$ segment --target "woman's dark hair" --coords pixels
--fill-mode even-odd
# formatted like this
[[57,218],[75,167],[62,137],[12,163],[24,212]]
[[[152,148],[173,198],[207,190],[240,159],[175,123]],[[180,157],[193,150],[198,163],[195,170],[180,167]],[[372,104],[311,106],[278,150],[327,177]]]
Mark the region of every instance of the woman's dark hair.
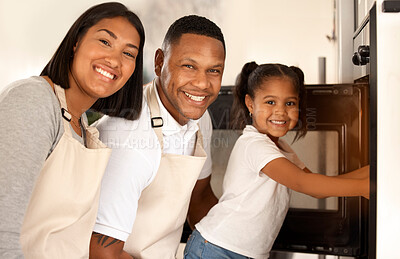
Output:
[[122,88],[111,96],[104,98],[99,98],[91,108],[96,111],[112,116],[122,117],[128,119],[133,120],[138,118],[142,107],[143,87],[143,48],[145,40],[145,35],[142,23],[136,14],[130,11],[127,7],[120,3],[114,2],[110,2],[97,5],[92,7],[86,11],[77,19],[68,32],[53,56],[42,72],[40,76],[47,76],[55,83],[66,89],[70,88],[69,81],[69,75],[74,56],[74,46],[82,39],[89,29],[103,19],[109,18],[122,17],[127,19],[136,29],[140,37],[140,42],[138,55],[136,58],[136,64],[135,71]]
[[163,43],[164,50],[168,44],[174,44],[180,39],[182,35],[188,33],[206,36],[211,37],[220,41],[223,45],[224,50],[225,52],[225,44],[224,37],[221,30],[215,23],[204,17],[195,15],[189,15],[180,18],[173,23],[169,28],[164,38]]
[[234,90],[234,100],[231,115],[231,127],[235,129],[243,129],[247,124],[251,124],[252,120],[245,102],[245,97],[247,93],[254,100],[256,90],[257,90],[261,87],[263,83],[272,78],[286,78],[290,79],[299,95],[299,119],[297,124],[294,129],[297,131],[294,141],[298,140],[306,135],[307,129],[305,114],[306,108],[306,93],[304,85],[304,75],[300,68],[294,67],[290,67],[280,64],[266,64],[258,65],[254,62],[250,62],[245,64],[237,78]]

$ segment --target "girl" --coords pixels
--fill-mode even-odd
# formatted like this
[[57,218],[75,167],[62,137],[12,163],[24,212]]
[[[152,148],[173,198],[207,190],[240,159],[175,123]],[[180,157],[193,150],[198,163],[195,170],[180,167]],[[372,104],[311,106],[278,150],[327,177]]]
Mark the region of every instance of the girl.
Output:
[[90,108],[112,116],[118,116],[133,120],[140,114],[142,102],[142,80],[143,48],[145,39],[143,26],[139,18],[120,3],[104,3],[91,8],[81,15],[72,26],[52,58],[42,72],[40,77],[36,76],[15,82],[8,86],[0,97],[0,204],[1,209],[0,236],[0,258],[22,258],[22,248],[25,258],[88,258],[89,243],[96,216],[100,184],[111,150],[98,140],[98,133],[95,128],[88,127],[84,112]]
[[[219,201],[197,225],[186,245],[184,258],[188,259],[201,258],[268,258],[271,248],[283,222],[289,206],[289,188],[319,198],[334,196],[361,196],[368,197],[369,193],[368,166],[350,173],[333,177],[311,173],[302,163],[287,143],[280,139],[290,130],[297,127],[298,131],[295,140],[306,134],[306,123],[303,115],[305,99],[303,85],[294,71],[285,65],[275,64],[266,64],[258,66],[254,61],[244,66],[236,84],[234,111],[233,117],[235,126],[244,128],[243,133],[236,142],[229,160],[223,184],[223,194]],[[251,125],[244,125],[251,122]]]

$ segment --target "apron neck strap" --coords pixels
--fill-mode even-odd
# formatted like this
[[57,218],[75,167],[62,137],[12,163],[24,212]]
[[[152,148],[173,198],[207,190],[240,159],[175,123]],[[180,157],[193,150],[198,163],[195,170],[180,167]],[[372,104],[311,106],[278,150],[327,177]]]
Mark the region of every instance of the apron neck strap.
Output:
[[[147,98],[147,102],[149,106],[151,119],[151,125],[156,134],[159,141],[161,148],[162,153],[163,151],[163,135],[162,133],[163,119],[160,114],[160,108],[157,99],[156,91],[157,91],[156,87],[155,78],[152,83],[147,86],[145,90]],[[203,140],[202,135],[199,128],[196,134],[197,140],[197,144],[203,146]]]
[[72,118],[71,114],[68,112],[64,88],[63,88],[56,84],[54,84],[54,87],[55,93],[59,101],[61,108],[61,113],[63,118],[64,130],[67,135],[72,136],[72,133],[70,127],[70,122]]
[[151,125],[156,134],[159,141],[161,147],[161,151],[163,151],[163,137],[162,133],[163,119],[160,114],[160,108],[157,100],[156,91],[157,91],[156,87],[155,78],[152,83],[146,87],[147,102],[149,106],[151,119]]

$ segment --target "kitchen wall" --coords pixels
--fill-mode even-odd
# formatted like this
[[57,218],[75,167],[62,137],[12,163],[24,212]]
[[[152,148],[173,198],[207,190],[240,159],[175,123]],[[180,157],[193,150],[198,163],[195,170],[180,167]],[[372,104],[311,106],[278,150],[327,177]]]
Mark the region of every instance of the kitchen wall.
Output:
[[[334,24],[334,0],[283,0],[279,1],[267,0],[218,0],[187,1],[167,0],[162,1],[152,0],[124,0],[120,2],[125,4],[140,16],[146,29],[145,70],[147,81],[153,77],[153,64],[154,52],[161,44],[164,35],[169,25],[176,19],[181,16],[192,13],[198,14],[208,17],[217,23],[222,29],[226,40],[227,50],[226,67],[223,80],[223,85],[229,85],[234,83],[236,76],[245,62],[254,60],[259,63],[272,62],[279,62],[300,67],[304,70],[306,83],[313,84],[319,82],[318,69],[318,57],[326,57],[327,74],[326,79],[328,83],[338,82],[337,61],[337,41],[328,39],[333,37],[335,29]],[[0,86],[0,91],[10,82],[33,75],[38,75],[51,57],[69,28],[79,15],[89,7],[104,1],[86,0],[55,1],[51,0],[21,0],[17,1],[3,0],[0,3],[0,33],[1,37],[0,52],[0,73],[2,80]]]

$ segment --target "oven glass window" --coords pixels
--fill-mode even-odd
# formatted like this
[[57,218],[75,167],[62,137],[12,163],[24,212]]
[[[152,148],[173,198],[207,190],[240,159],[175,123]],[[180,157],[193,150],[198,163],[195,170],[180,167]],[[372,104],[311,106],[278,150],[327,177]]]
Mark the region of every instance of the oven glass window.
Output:
[[[292,148],[300,159],[306,166],[309,169],[314,173],[322,173],[331,176],[338,175],[339,169],[339,133],[336,131],[323,130],[325,131],[308,131],[306,136],[292,144],[293,139],[295,135],[295,132],[290,132],[285,136],[283,138]],[[317,199],[307,195],[293,191],[292,192],[290,208],[303,209],[337,210],[338,210],[338,198],[334,197],[323,199]]]

